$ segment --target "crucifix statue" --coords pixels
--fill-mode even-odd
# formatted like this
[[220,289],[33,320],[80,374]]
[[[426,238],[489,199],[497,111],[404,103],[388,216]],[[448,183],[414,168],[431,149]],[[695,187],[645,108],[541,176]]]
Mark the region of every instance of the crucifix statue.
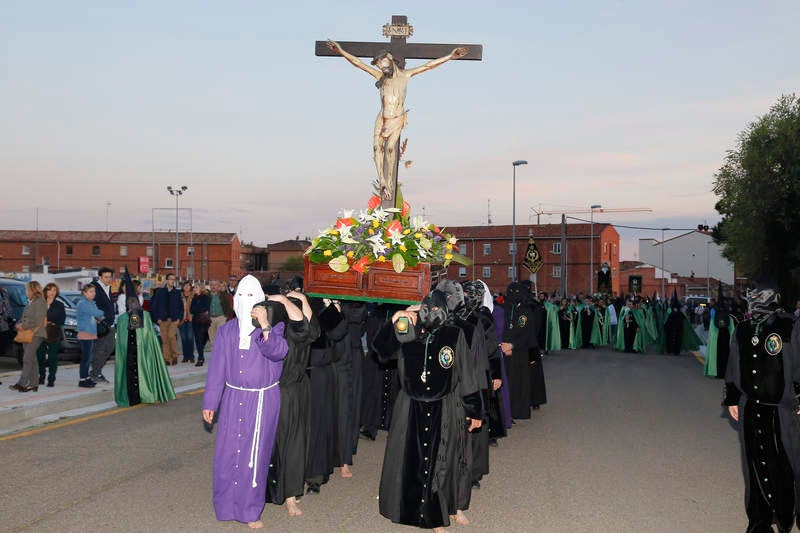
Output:
[[[411,77],[439,66],[452,59],[480,60],[482,55],[482,45],[408,44],[405,40],[413,34],[413,27],[407,24],[407,16],[392,16],[392,23],[384,25],[383,34],[392,40],[388,43],[317,41],[315,52],[317,56],[342,56],[355,66],[371,75],[377,80],[375,85],[380,91],[381,107],[375,122],[373,138],[373,155],[378,177],[381,201],[384,207],[396,207],[397,176],[399,157],[400,135],[407,122],[408,110],[404,109],[408,81]],[[405,70],[405,62],[407,58],[420,59],[431,59],[426,64]],[[372,57],[371,66],[361,61],[358,57]]]

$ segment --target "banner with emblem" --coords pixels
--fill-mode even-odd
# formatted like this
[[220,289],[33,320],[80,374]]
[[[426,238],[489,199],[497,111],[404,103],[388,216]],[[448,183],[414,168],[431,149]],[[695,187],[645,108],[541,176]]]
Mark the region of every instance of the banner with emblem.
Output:
[[525,256],[522,265],[532,273],[537,273],[543,265],[543,259],[533,238],[529,237]]

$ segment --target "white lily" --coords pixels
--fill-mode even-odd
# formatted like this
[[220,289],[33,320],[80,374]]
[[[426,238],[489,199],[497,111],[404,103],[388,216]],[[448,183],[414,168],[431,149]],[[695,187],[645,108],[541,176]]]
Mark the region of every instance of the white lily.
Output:
[[319,230],[318,237],[322,237],[326,236],[330,234],[330,231],[334,230],[336,228],[333,226],[329,226],[328,228],[321,230]]
[[393,247],[403,243],[405,236],[399,231],[393,230],[389,230],[389,237]]
[[422,259],[426,258],[428,253],[426,249],[419,243],[418,242],[414,242],[414,243],[417,248],[419,257]]
[[417,215],[412,217],[410,221],[412,227],[415,232],[421,229],[425,229],[430,224],[424,220],[422,216]]
[[354,210],[350,210],[342,209],[341,212],[341,218],[347,219],[348,218],[352,218],[353,216]]
[[386,247],[386,243],[383,239],[381,234],[376,234],[366,239],[367,243],[371,246],[373,255],[377,257],[385,252]]

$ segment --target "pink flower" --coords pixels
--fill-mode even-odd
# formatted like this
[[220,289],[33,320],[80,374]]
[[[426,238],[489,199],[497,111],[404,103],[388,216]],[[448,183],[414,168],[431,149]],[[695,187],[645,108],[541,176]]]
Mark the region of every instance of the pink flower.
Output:
[[404,201],[402,206],[401,215],[402,217],[406,217],[410,211],[411,207],[409,203],[405,201]]

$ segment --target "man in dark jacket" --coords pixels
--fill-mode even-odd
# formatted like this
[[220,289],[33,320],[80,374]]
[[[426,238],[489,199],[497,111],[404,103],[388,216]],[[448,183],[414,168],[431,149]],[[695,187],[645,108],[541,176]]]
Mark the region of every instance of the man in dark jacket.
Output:
[[93,381],[103,383],[109,383],[102,373],[103,368],[115,347],[115,324],[116,312],[114,302],[111,295],[111,286],[113,282],[113,270],[107,267],[101,267],[98,272],[98,278],[91,283],[95,288],[96,295],[95,300],[96,307],[105,313],[103,320],[108,327],[108,333],[98,337],[90,375]]
[[170,273],[166,277],[166,281],[163,287],[155,292],[151,305],[151,316],[159,325],[162,342],[164,359],[167,365],[178,363],[177,331],[184,313],[180,291],[176,288],[175,275]]

